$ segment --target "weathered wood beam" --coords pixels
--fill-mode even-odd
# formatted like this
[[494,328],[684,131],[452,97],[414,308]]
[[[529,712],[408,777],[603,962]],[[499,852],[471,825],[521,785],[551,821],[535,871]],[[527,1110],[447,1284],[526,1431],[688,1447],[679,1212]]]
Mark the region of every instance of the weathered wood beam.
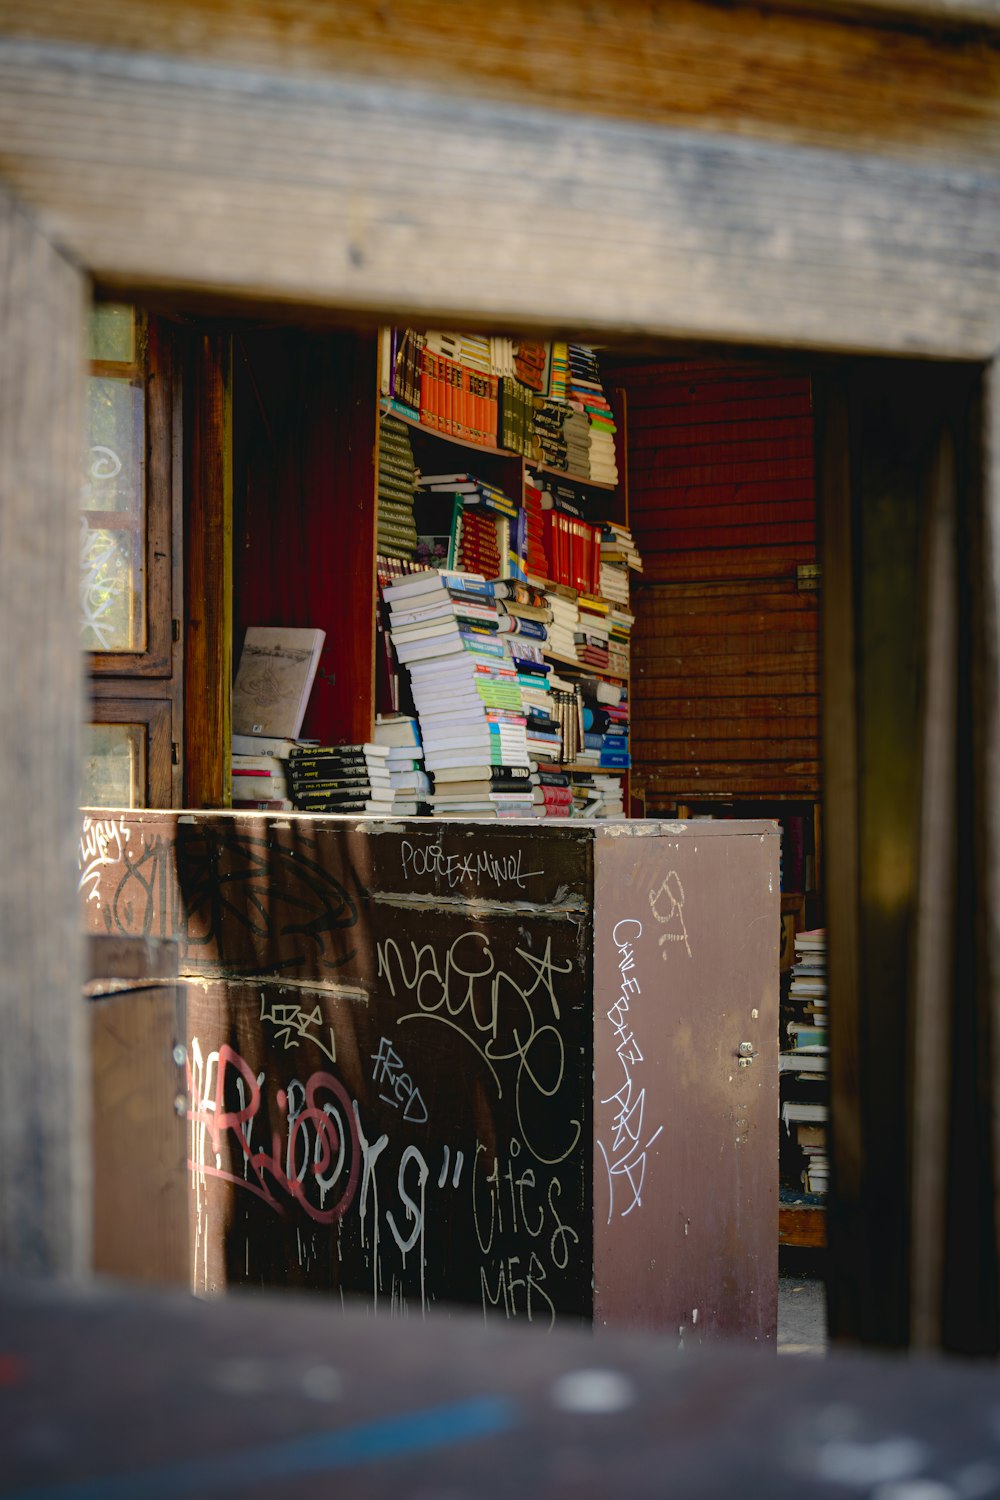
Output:
[[424,84],[456,98],[554,106],[612,118],[845,148],[989,163],[995,158],[1000,118],[1000,4],[991,0],[802,0],[767,6],[694,0],[628,0],[600,7],[570,0],[375,0],[170,0],[91,0],[85,7],[68,0],[0,0],[0,34],[46,42],[68,42],[316,77],[336,74],[382,80],[389,86]]
[[0,560],[0,743],[5,749],[5,787],[0,809],[0,1142],[0,1267],[11,1273],[69,1273],[89,1263],[89,1079],[82,999],[82,937],[76,881],[82,688],[79,636],[79,556],[85,278],[49,241],[8,193],[0,189]]
[[989,355],[1000,341],[1000,181],[997,177],[603,121],[590,117],[453,100],[429,92],[341,80],[295,79],[153,57],[8,42],[0,46],[0,170],[62,244],[104,281],[140,289],[161,287],[308,306],[531,328],[563,325],[594,336],[612,332],[964,357]]

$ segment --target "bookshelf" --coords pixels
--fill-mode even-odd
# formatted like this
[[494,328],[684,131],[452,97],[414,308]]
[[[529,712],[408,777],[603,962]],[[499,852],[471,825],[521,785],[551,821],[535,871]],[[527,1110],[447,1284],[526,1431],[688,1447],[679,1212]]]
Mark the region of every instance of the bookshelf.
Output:
[[[404,436],[415,468],[423,473],[469,473],[511,498],[523,515],[511,524],[510,553],[501,559],[499,577],[522,579],[526,587],[565,610],[564,629],[590,636],[592,644],[610,643],[611,660],[603,665],[519,629],[512,633],[526,644],[522,655],[552,668],[560,696],[550,706],[571,758],[551,764],[538,754],[539,769],[577,777],[613,776],[621,789],[623,810],[628,813],[629,768],[576,760],[572,753],[584,734],[617,736],[621,705],[627,701],[630,674],[616,657],[628,653],[628,568],[623,566],[619,598],[607,596],[601,608],[588,610],[586,599],[600,600],[601,526],[607,522],[627,523],[623,487],[607,475],[624,471],[624,454],[615,453],[613,416],[602,389],[590,400],[605,402],[606,414],[595,419],[603,435],[590,437],[592,420],[582,404],[562,403],[558,409],[565,413],[566,453],[579,452],[580,430],[569,436],[569,423],[583,423],[583,462],[595,465],[593,474],[547,461],[537,446],[552,441],[552,402],[547,400],[541,429],[535,425],[541,401],[526,386],[511,404],[500,376],[496,446],[466,439],[462,430],[483,430],[471,414],[462,385],[469,373],[455,354],[437,362],[452,372],[429,393],[423,385],[428,374],[424,358],[434,340],[460,342],[461,336],[431,335],[421,350],[419,333],[384,330],[380,336],[379,419]],[[376,446],[376,494],[388,504],[378,523],[379,536],[403,536],[408,525],[413,535],[434,537],[438,554],[447,547],[447,566],[497,576],[473,559],[492,518],[486,495],[465,512],[474,533],[471,547],[464,546],[462,501],[440,486],[431,496],[414,485],[410,522],[391,483],[381,487],[379,463],[384,456],[391,476],[393,441]],[[567,693],[576,693],[587,678],[625,690],[595,702],[585,730],[582,706],[578,728],[570,730],[565,720]],[[550,562],[558,541],[560,575],[569,570],[573,581],[539,576],[538,562],[543,544]],[[619,797],[606,789],[597,782],[596,806],[618,806]],[[389,658],[390,698],[405,703]],[[547,496],[529,505],[528,483]],[[380,640],[392,635],[391,620],[382,618]],[[541,516],[557,511],[564,519],[550,523]],[[432,565],[435,556],[424,550],[421,559]],[[534,444],[536,452],[529,458],[523,449]],[[498,536],[507,536],[503,521],[499,521]],[[588,588],[580,589],[583,577],[592,580]],[[587,653],[597,657],[608,654],[600,649]],[[515,545],[514,526],[522,527]],[[529,720],[540,715],[528,707]]]
[[[363,332],[323,333],[275,328],[241,330],[234,341],[233,506],[233,653],[237,660],[247,627],[258,623],[316,627],[327,637],[301,735],[336,746],[370,741],[377,711],[391,708],[382,697],[384,637],[377,629],[382,418],[389,416],[408,434],[414,462],[424,474],[470,472],[524,507],[528,476],[540,487],[544,475],[577,491],[580,514],[594,536],[594,569],[600,520],[626,521],[622,491],[600,480],[543,465],[508,447],[486,447],[432,427],[385,398],[380,386],[378,335]],[[565,650],[550,650],[524,631],[523,640],[544,649],[544,659],[568,687],[584,676],[628,689],[628,673],[584,662]],[[575,761],[568,768],[576,776],[613,775],[627,796],[628,771]],[[573,602],[580,592],[549,578],[538,579],[533,565],[529,585]]]

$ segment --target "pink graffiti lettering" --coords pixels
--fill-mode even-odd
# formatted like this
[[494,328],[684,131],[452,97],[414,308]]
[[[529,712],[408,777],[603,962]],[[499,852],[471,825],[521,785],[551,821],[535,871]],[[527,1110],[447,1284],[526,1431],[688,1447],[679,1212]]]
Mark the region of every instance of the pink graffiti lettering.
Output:
[[[270,1150],[252,1148],[253,1129],[262,1103],[261,1089],[254,1071],[236,1051],[224,1043],[219,1049],[213,1098],[201,1093],[199,1078],[189,1073],[192,1107],[188,1114],[197,1140],[199,1127],[208,1133],[214,1153],[221,1158],[225,1144],[248,1170],[245,1176],[197,1159],[189,1162],[191,1170],[227,1181],[260,1197],[280,1215],[288,1210],[274,1190],[278,1189],[296,1202],[317,1223],[336,1223],[348,1210],[355,1195],[361,1159],[351,1101],[339,1079],[324,1071],[313,1072],[305,1086],[295,1085],[276,1091],[277,1108],[285,1122],[285,1132],[273,1130]],[[228,1109],[225,1102],[230,1069],[244,1102],[239,1109]],[[332,1194],[339,1194],[328,1208],[325,1201]]]

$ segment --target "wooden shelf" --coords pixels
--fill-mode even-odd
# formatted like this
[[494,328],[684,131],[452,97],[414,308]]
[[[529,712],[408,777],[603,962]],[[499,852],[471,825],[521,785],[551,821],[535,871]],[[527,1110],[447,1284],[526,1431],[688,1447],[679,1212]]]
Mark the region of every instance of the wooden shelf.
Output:
[[547,474],[561,478],[570,483],[593,489],[614,493],[619,485],[589,478],[540,463],[513,450],[474,443],[451,434],[428,427],[417,419],[406,415],[387,402],[385,398],[380,398],[379,406],[382,412],[393,416],[406,425],[433,438],[483,454],[517,462],[535,472]]
[[536,462],[530,459],[523,460],[532,470],[561,478],[570,483],[593,489],[615,493],[619,484],[600,481],[579,475],[551,466]]
[[625,776],[630,773],[631,767],[609,767],[588,763],[571,763],[558,766],[559,771],[569,773],[581,773]]
[[546,660],[551,660],[567,666],[574,667],[588,675],[611,679],[620,682],[628,682],[628,676],[608,669],[595,667],[591,664],[582,662],[577,659],[551,651],[545,649],[543,644],[542,656]]
[[488,457],[517,462],[522,465],[525,461],[522,455],[504,448],[474,443],[456,436],[427,427],[418,420],[405,415],[389,404],[382,398],[379,403],[381,412],[392,416],[413,429],[453,446],[458,446]]

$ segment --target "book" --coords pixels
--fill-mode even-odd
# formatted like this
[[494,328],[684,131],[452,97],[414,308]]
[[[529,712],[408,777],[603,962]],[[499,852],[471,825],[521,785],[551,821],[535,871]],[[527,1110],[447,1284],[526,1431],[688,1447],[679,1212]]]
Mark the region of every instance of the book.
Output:
[[[408,714],[389,717],[379,717],[376,722],[374,734],[377,745],[393,749],[399,747],[419,747],[421,743],[416,719]],[[392,759],[391,752],[388,759]]]
[[292,750],[298,747],[301,741],[289,738],[258,735],[251,735],[234,733],[231,738],[231,750],[233,755],[268,756],[286,759]]
[[232,729],[237,735],[261,735],[295,740],[299,735],[325,638],[324,630],[308,628],[249,626],[246,632],[232,694]]

